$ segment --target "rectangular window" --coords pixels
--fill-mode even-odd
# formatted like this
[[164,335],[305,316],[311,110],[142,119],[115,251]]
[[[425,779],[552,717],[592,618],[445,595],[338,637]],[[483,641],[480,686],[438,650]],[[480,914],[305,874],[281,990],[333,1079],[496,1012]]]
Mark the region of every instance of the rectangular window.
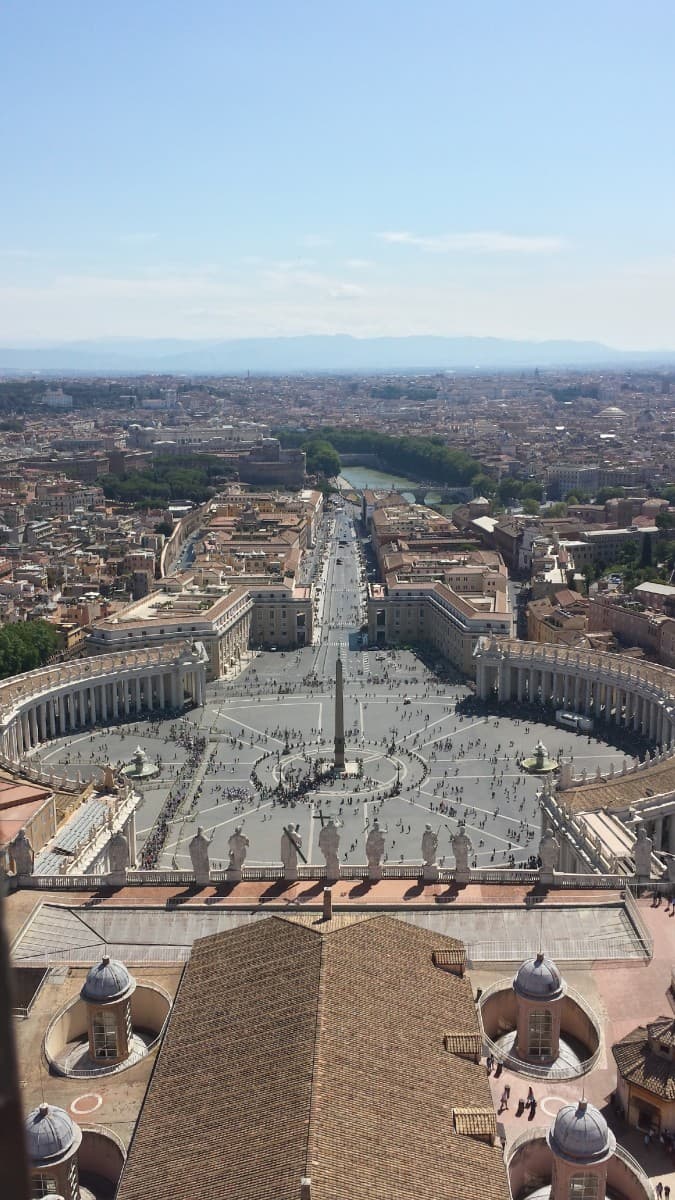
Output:
[[550,1056],[552,1045],[552,1016],[547,1010],[534,1010],[529,1017],[529,1054],[533,1057],[543,1057]]
[[590,1172],[571,1176],[569,1187],[569,1200],[597,1200],[598,1192],[598,1177]]
[[100,1009],[93,1017],[92,1023],[95,1057],[104,1059],[117,1057],[117,1025],[115,1013]]
[[40,1173],[33,1177],[33,1197],[37,1200],[45,1196],[56,1193],[56,1179]]

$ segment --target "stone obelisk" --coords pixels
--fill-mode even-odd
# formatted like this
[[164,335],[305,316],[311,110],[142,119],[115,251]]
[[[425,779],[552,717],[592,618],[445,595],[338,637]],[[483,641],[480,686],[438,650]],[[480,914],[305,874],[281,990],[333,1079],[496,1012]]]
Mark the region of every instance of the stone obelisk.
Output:
[[334,767],[339,770],[343,770],[345,766],[345,748],[343,702],[343,672],[340,654],[338,653],[336,664],[335,691],[335,721],[334,744]]

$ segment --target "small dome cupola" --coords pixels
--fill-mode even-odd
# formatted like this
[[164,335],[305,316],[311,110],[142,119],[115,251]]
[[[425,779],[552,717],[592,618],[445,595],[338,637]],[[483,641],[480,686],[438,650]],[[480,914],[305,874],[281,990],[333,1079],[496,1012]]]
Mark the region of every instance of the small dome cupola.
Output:
[[44,1103],[28,1115],[25,1124],[26,1147],[33,1179],[34,1195],[60,1194],[65,1200],[80,1200],[77,1155],[82,1139],[81,1129],[70,1117],[66,1111],[58,1107]]
[[516,1055],[523,1060],[540,1066],[553,1064],[558,1057],[560,1050],[561,1011],[566,990],[566,986],[558,969],[551,959],[541,952],[522,964],[513,980],[513,987],[516,1003],[516,1022],[517,1030],[514,1048]]
[[603,1162],[615,1152],[616,1140],[605,1119],[597,1108],[585,1100],[580,1100],[576,1106],[572,1104],[563,1106],[559,1111],[547,1136],[549,1147],[555,1156],[575,1165],[585,1165]]
[[124,965],[106,956],[90,969],[79,996],[86,1003],[89,1050],[90,1058],[98,1063],[112,1066],[127,1061],[131,1052],[133,1035],[131,1001],[137,983]]
[[26,1121],[27,1150],[32,1165],[43,1165],[60,1161],[78,1148],[81,1140],[81,1131],[65,1110],[44,1103],[30,1113]]
[[536,1000],[556,1000],[564,995],[565,985],[558,969],[551,959],[539,952],[534,959],[528,960],[520,967],[513,981],[513,986],[516,994],[527,999]]
[[135,990],[135,981],[122,963],[105,955],[98,964],[94,965],[89,971],[80,993],[82,999],[87,1003],[102,1004],[114,1003],[123,1000]]

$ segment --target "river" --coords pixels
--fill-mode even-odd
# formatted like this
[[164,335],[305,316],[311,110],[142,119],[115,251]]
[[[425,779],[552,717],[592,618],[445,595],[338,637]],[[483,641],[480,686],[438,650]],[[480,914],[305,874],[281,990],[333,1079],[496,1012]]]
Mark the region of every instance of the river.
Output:
[[[414,495],[413,490],[417,485],[415,481],[408,478],[387,473],[370,467],[360,466],[342,467],[340,480],[345,482],[352,488],[359,491],[368,488],[380,490],[390,488],[395,488],[401,490],[404,497],[414,504]],[[440,511],[450,513],[455,505],[439,505],[440,491],[431,489],[426,495],[426,503],[438,507]]]

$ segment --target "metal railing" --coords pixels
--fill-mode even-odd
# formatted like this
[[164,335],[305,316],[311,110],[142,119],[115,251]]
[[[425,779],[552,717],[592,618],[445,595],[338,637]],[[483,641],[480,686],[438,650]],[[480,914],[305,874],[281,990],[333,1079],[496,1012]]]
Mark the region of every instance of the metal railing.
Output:
[[[655,1200],[655,1194],[650,1180],[646,1173],[634,1157],[622,1146],[617,1143],[614,1153],[615,1157],[620,1160],[637,1179],[645,1194],[646,1200]],[[525,1131],[513,1140],[508,1147],[505,1155],[507,1171],[516,1155],[524,1146],[536,1141],[547,1142],[548,1129],[540,1126]]]
[[622,1146],[617,1143],[615,1151],[615,1156],[620,1159],[639,1180],[641,1185],[644,1189],[649,1200],[655,1200],[655,1194],[650,1180],[643,1168],[635,1158]]
[[[591,1024],[598,1038],[598,1045],[590,1056],[576,1064],[541,1066],[531,1063],[508,1051],[502,1050],[485,1031],[482,1020],[482,1009],[486,1000],[500,992],[513,993],[512,979],[504,978],[486,988],[480,998],[478,1008],[486,1052],[492,1054],[495,1059],[508,1069],[520,1074],[540,1079],[555,1080],[574,1079],[586,1074],[594,1068],[600,1055],[602,1047],[601,1030],[597,1019],[592,1009],[581,995],[573,988],[566,986],[565,994],[583,1013]],[[561,1028],[563,1035],[565,1030]]]
[[654,947],[654,940],[640,912],[637,904],[629,888],[626,888],[624,900],[627,913],[635,931],[643,946],[645,953],[649,960],[653,959]]

